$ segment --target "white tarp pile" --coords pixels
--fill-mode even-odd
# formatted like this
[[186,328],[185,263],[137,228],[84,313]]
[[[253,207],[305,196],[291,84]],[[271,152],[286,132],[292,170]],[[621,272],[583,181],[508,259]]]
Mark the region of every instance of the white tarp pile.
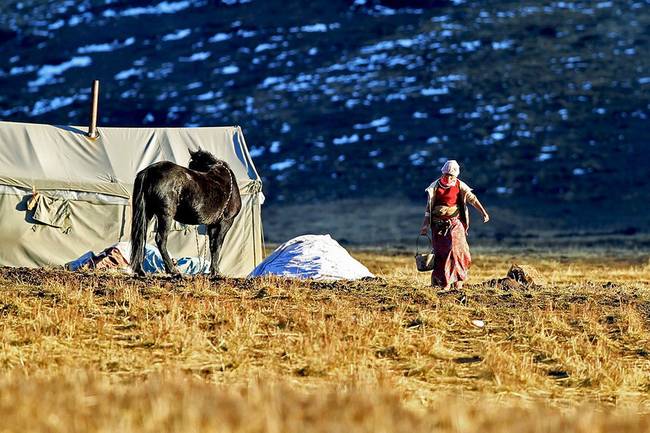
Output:
[[304,235],[292,239],[279,246],[272,254],[263,261],[251,272],[250,276],[276,275],[285,277],[308,278],[318,280],[324,280],[357,279],[374,276],[365,266],[356,260],[342,247],[328,235]]

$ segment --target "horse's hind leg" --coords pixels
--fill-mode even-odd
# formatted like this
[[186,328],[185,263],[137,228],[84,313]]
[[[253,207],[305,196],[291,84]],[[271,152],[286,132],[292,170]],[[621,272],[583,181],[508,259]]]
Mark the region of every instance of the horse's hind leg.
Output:
[[211,256],[211,261],[210,272],[211,276],[219,276],[218,263],[220,256],[220,251],[225,237],[234,222],[233,218],[228,220],[222,220],[218,223],[207,227],[209,239]]
[[179,272],[173,263],[168,253],[167,244],[168,235],[172,224],[172,218],[158,215],[158,224],[156,236],[156,242],[164,263],[166,271],[171,274],[179,275]]

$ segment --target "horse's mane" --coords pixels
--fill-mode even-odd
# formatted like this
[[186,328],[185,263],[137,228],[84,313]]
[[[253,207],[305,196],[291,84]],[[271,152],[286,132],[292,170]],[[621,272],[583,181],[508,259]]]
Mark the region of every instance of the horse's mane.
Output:
[[190,161],[188,167],[193,170],[205,172],[209,171],[212,166],[223,163],[211,153],[204,150],[200,149],[194,152],[190,151]]

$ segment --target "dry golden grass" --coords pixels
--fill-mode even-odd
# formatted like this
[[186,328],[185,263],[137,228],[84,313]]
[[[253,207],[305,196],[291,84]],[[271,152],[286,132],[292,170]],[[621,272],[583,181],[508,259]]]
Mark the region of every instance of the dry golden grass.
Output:
[[[373,281],[323,283],[272,278],[212,281],[201,277],[179,281],[162,278],[141,280],[117,276],[1,268],[0,273],[0,432],[11,431],[216,431],[241,432],[360,431],[448,432],[493,431],[647,431],[650,427],[650,260],[642,252],[504,252],[473,250],[475,260],[469,284],[461,290],[441,293],[427,287],[428,275],[415,273],[412,257],[371,251],[353,253],[381,278]],[[513,262],[535,266],[545,283],[535,288],[511,290],[487,282],[504,276]],[[482,320],[486,326],[477,328],[471,321]]]

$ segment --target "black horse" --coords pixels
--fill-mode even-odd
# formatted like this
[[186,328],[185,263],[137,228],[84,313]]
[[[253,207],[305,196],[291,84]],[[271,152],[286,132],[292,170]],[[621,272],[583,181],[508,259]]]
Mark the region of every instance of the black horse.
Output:
[[155,216],[157,220],[156,242],[161,254],[167,272],[175,275],[179,274],[167,251],[167,239],[174,220],[186,224],[203,224],[207,226],[211,256],[211,275],[219,275],[217,265],[223,240],[241,209],[241,198],[234,174],[228,165],[207,151],[190,152],[191,158],[187,169],[169,161],[157,162],[140,171],[136,177],[132,196],[133,202],[131,233],[131,266],[134,272],[140,276],[144,275],[143,264],[148,223]]

